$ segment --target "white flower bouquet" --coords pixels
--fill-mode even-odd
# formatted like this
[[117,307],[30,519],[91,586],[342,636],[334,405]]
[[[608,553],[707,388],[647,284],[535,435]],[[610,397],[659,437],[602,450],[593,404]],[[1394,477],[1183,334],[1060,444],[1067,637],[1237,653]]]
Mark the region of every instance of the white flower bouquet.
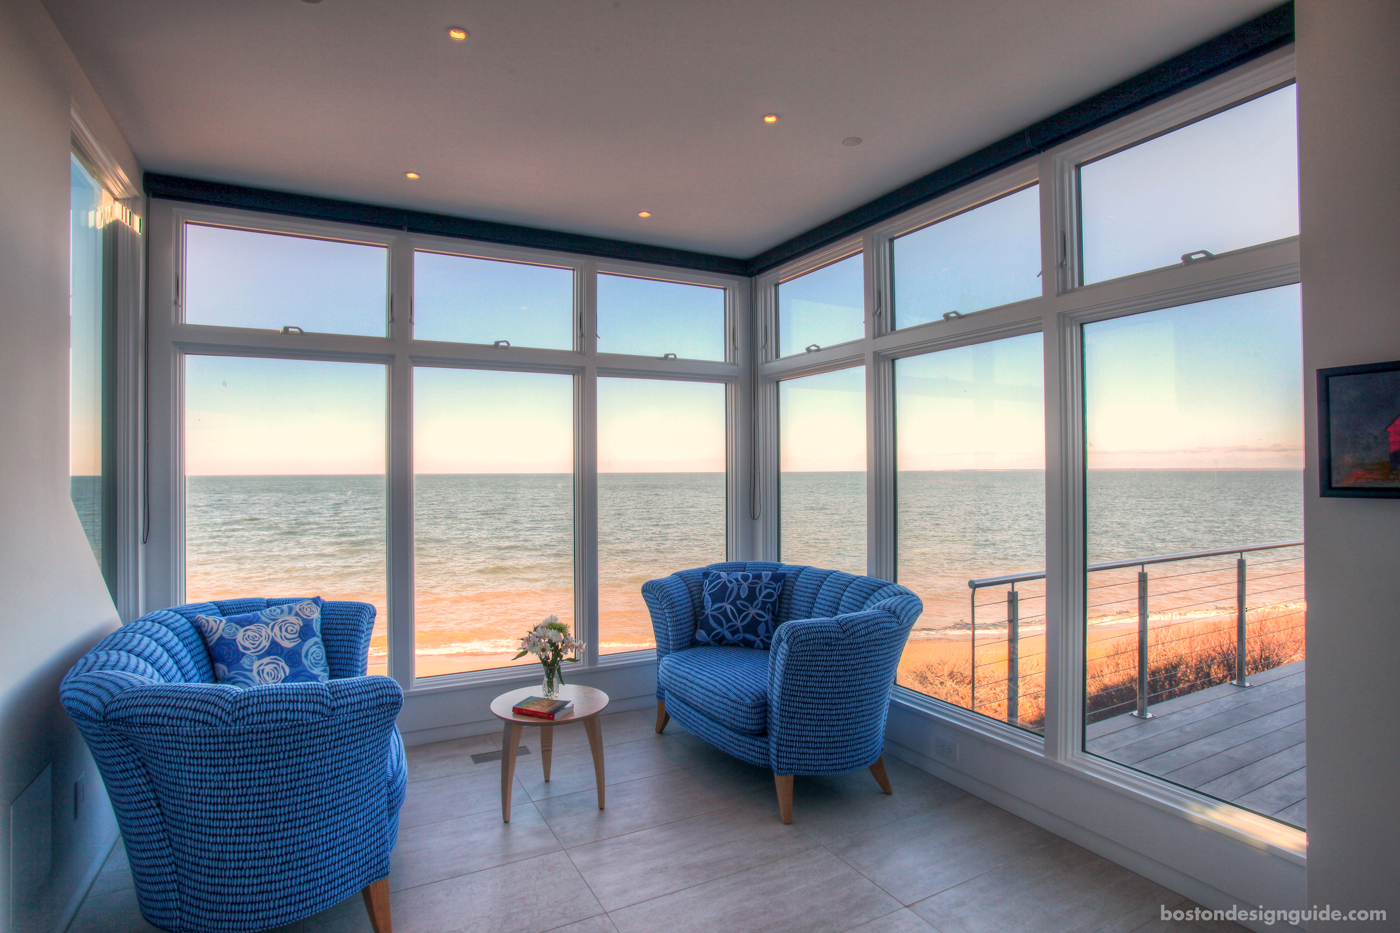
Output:
[[579,658],[570,656],[584,649],[584,643],[572,637],[568,625],[559,621],[556,616],[550,615],[530,630],[521,640],[521,650],[515,660],[530,654],[538,657],[544,669],[544,690],[546,698],[553,699],[557,697],[558,687],[564,683],[561,672],[563,662],[578,663]]

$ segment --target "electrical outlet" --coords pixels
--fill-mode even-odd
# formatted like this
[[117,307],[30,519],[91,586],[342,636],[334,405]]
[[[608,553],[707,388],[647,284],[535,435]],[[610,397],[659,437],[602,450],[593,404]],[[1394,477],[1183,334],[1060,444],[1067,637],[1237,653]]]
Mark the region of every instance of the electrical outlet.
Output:
[[951,739],[941,736],[936,735],[934,739],[934,751],[937,756],[949,762],[957,763],[959,755],[958,743]]
[[81,776],[74,782],[73,789],[73,817],[74,821],[79,819],[85,799],[85,776]]

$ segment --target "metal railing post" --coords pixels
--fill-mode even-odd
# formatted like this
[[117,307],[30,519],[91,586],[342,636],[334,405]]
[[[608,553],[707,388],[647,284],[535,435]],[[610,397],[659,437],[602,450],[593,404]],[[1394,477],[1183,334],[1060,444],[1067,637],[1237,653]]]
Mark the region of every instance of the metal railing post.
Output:
[[1237,560],[1237,589],[1236,676],[1233,684],[1240,687],[1248,687],[1247,674],[1247,576],[1246,561],[1242,553]]
[[972,587],[970,621],[971,627],[970,650],[971,656],[970,679],[970,696],[969,709],[974,712],[977,708],[976,701],[976,679],[977,675],[976,656],[976,607],[977,589]]
[[1153,717],[1148,710],[1149,669],[1148,644],[1148,574],[1144,568],[1138,572],[1138,660],[1137,706],[1133,715],[1144,719]]
[[1008,652],[1007,709],[1007,722],[1016,725],[1019,721],[1019,596],[1013,584],[1007,595]]

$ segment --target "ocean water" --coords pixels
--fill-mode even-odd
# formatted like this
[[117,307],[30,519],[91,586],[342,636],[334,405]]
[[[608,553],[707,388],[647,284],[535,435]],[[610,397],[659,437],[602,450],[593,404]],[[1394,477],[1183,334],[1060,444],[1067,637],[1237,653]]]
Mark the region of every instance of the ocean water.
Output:
[[[419,676],[506,664],[522,631],[549,613],[573,621],[575,549],[572,476],[556,474],[418,476],[416,483],[415,625]],[[259,476],[187,479],[187,593],[190,599],[256,594],[309,595],[366,600],[380,609],[371,662],[383,666],[387,576],[384,479],[377,476]],[[918,592],[927,606],[918,628],[923,633],[959,628],[967,622],[971,578],[1044,568],[1043,474],[1037,471],[902,472],[898,477],[898,580]],[[1162,471],[1091,471],[1085,492],[1090,563],[1301,538],[1302,475],[1300,471]],[[725,484],[722,474],[605,474],[599,477],[599,569],[600,635],[604,652],[651,646],[651,625],[639,592],[644,580],[724,558]],[[864,473],[784,473],[783,559],[863,572],[865,548]],[[1042,612],[1029,585],[1023,618]]]

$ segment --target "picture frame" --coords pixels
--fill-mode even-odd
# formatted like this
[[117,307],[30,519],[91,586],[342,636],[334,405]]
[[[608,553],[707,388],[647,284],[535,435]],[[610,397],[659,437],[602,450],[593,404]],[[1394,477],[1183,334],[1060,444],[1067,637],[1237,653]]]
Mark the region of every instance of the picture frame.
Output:
[[1317,370],[1317,398],[1319,425],[1320,495],[1324,497],[1400,498],[1400,360]]

